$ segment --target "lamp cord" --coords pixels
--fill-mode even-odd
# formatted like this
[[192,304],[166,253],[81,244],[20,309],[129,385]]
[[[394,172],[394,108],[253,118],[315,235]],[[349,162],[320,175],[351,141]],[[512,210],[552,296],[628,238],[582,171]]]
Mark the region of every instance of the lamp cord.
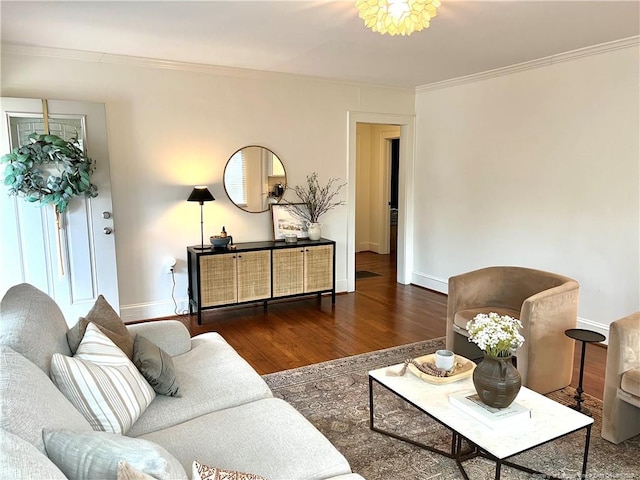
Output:
[[171,295],[174,305],[174,311],[175,315],[179,315],[178,310],[177,302],[175,298],[175,288],[176,286],[174,269],[172,268],[171,267],[172,286],[171,291]]
[[178,306],[177,302],[175,298],[175,286],[176,288],[175,273],[174,268],[171,268],[172,285],[171,292],[171,296],[174,306],[174,314],[177,316],[183,316],[187,314],[188,314],[188,310],[185,310],[181,312],[178,311]]

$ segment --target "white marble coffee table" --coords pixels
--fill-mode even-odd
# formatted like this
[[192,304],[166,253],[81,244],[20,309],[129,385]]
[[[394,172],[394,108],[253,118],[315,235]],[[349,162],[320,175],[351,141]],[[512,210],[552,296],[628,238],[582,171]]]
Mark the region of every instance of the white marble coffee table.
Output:
[[[402,376],[387,376],[388,371],[398,372],[403,364],[369,371],[370,429],[413,444],[455,460],[464,478],[469,480],[462,463],[477,456],[483,456],[496,462],[495,478],[499,480],[503,464],[534,474],[542,473],[508,461],[510,457],[572,433],[582,429],[586,429],[586,435],[581,478],[585,478],[586,473],[590,436],[593,419],[545,397],[523,386],[515,400],[531,410],[531,419],[519,422],[514,428],[504,427],[492,429],[456,407],[450,404],[448,395],[460,392],[470,392],[474,390],[472,379],[468,378],[447,384],[437,385],[425,382],[409,372]],[[452,439],[450,451],[442,450],[395,433],[376,428],[374,424],[374,384],[380,385],[406,401],[452,431]],[[462,443],[464,439],[469,447],[463,451]],[[544,478],[555,478],[550,475]]]

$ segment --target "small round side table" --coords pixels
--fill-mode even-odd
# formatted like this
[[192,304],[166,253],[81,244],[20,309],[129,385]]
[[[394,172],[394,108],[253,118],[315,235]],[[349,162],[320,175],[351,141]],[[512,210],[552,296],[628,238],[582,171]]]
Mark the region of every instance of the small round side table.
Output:
[[564,332],[567,337],[568,337],[582,342],[581,359],[579,377],[579,383],[574,398],[577,402],[575,406],[570,406],[570,408],[587,415],[591,416],[591,413],[586,408],[581,405],[584,400],[582,396],[583,390],[582,386],[583,380],[586,345],[588,343],[598,343],[605,340],[605,336],[596,332],[584,329],[569,329]]

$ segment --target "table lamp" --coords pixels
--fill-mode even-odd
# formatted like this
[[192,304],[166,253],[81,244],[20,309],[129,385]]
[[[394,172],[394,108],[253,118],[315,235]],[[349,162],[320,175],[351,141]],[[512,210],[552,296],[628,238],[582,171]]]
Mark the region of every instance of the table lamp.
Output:
[[201,211],[201,247],[194,247],[195,249],[202,250],[208,249],[210,247],[204,247],[203,212],[203,206],[204,202],[214,201],[215,199],[206,186],[195,186],[193,190],[187,200],[187,201],[192,202],[199,202]]

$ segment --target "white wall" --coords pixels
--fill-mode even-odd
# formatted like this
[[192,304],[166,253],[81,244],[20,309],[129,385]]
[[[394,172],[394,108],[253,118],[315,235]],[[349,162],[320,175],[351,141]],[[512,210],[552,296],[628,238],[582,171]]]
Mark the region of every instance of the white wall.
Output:
[[[272,239],[270,214],[249,214],[235,207],[226,196],[221,181],[226,160],[239,148],[246,145],[262,145],[274,151],[284,163],[290,185],[303,183],[307,174],[317,170],[323,182],[332,176],[347,180],[347,111],[413,114],[414,92],[272,74],[166,63],[166,68],[154,68],[153,63],[124,57],[83,54],[45,49],[22,48],[18,51],[5,48],[2,52],[1,95],[5,96],[94,101],[106,104],[121,312],[124,319],[129,320],[174,314],[171,298],[171,279],[163,264],[167,255],[177,258],[176,296],[183,310],[186,304],[186,246],[200,243],[199,205],[185,202],[194,184],[207,184],[217,201],[205,204],[205,235],[217,234],[223,224],[236,242]],[[323,236],[337,240],[336,278],[338,290],[346,290],[347,207],[339,207],[323,217]]]
[[422,89],[416,95],[415,243],[414,282],[445,292],[448,277],[487,265],[519,265],[558,272],[577,279],[581,286],[579,310],[580,325],[606,332],[611,321],[640,309],[640,113],[639,50],[637,45],[509,74],[442,88]]

